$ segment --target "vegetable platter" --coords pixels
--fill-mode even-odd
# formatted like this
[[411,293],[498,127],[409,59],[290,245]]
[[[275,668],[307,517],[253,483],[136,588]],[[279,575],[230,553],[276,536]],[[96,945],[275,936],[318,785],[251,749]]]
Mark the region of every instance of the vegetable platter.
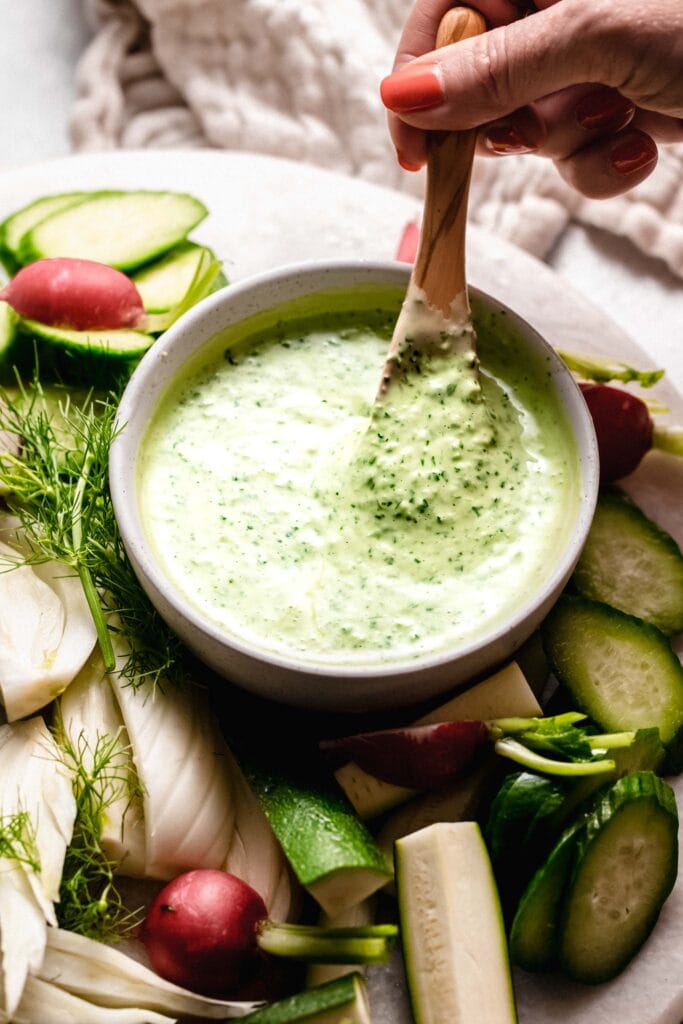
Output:
[[[418,215],[418,203],[407,196],[296,164],[248,154],[202,152],[118,153],[71,158],[4,174],[0,180],[0,220],[41,196],[83,191],[148,190],[183,192],[198,198],[210,212],[191,232],[191,240],[212,250],[230,281],[285,263],[318,258],[392,258],[403,225]],[[595,987],[576,984],[557,974],[513,973],[520,1024],[541,1024],[560,1017],[568,1024],[619,1020],[626,1024],[680,1024],[683,1015],[683,884],[680,877],[641,953],[615,978]],[[605,315],[568,289],[547,267],[509,245],[473,229],[470,238],[471,281],[514,307],[559,348],[647,367],[651,362]],[[654,451],[622,486],[638,505],[683,545],[683,461]],[[259,716],[277,718],[279,726],[305,738],[343,733],[342,725],[270,709],[223,685],[214,707],[223,723],[245,722],[246,749],[235,749],[249,776],[250,744],[257,745]],[[367,983],[373,1024],[411,1024],[398,952],[387,965],[367,968]],[[150,694],[147,721],[126,709],[129,697],[105,690],[87,709],[74,690],[62,712],[105,722],[120,706],[132,743],[153,747],[155,701]],[[271,879],[265,910],[274,918],[287,914],[286,874],[266,827],[252,840],[263,853],[262,865],[234,856],[235,874],[248,872],[255,887],[268,875]],[[167,800],[167,816],[175,831],[172,847],[182,849],[184,820],[177,803],[183,780],[170,787],[151,772],[146,790],[115,795],[137,805],[142,816],[153,799]],[[151,857],[158,878],[171,878],[180,869],[168,845],[149,846],[140,853],[142,874]],[[683,423],[683,401],[666,378],[647,394],[669,409],[673,422]],[[79,956],[78,941],[55,934],[48,951],[54,965]],[[190,704],[179,703],[170,727],[184,730],[189,720],[197,734],[208,727]],[[349,981],[344,990],[330,989],[328,1008],[356,1003],[356,981]],[[68,798],[57,776],[50,780],[55,803],[69,817]],[[410,888],[410,848],[401,853],[398,887]],[[200,1012],[177,995],[169,994],[177,1014]],[[469,834],[462,840],[466,858],[476,857],[477,839]],[[93,677],[103,679],[103,668],[94,654],[87,667]],[[290,1008],[288,1016],[272,1016],[272,1021],[309,1020]],[[117,644],[112,656],[122,665],[127,655],[125,645]],[[385,718],[363,724],[375,728],[398,724]],[[327,892],[330,912],[344,893]],[[681,807],[683,801],[681,777],[672,783]],[[125,983],[138,993],[144,985],[132,975]],[[39,1005],[41,980],[34,980],[32,997]],[[348,920],[362,939],[364,920]],[[232,795],[236,807],[245,806],[248,795]],[[192,792],[184,793],[185,811],[192,806]],[[255,772],[251,785],[269,787]],[[143,1019],[169,1020],[151,1010]],[[271,927],[272,942],[279,942],[277,926]],[[308,891],[321,897],[313,879]],[[121,1016],[116,1020],[134,1022],[142,1018]],[[77,728],[71,737],[76,748],[80,734]],[[103,969],[118,971],[112,960]],[[61,1019],[70,1019],[67,1003]],[[257,990],[244,998],[260,998]]]

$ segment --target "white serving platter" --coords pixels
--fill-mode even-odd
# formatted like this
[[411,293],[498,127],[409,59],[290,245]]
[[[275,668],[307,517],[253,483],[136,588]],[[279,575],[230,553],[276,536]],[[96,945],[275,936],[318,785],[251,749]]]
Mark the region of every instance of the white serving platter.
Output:
[[[72,190],[112,188],[181,190],[198,195],[211,213],[191,236],[210,245],[224,262],[225,274],[233,281],[283,264],[328,258],[392,259],[405,222],[420,216],[420,205],[413,197],[302,164],[246,153],[227,153],[211,150],[159,150],[101,153],[64,158],[0,173],[0,219],[41,195]],[[521,1024],[683,1024],[683,875],[682,871],[676,888],[666,904],[657,927],[634,962],[615,981],[595,987],[577,986],[557,976],[514,975]],[[473,227],[468,238],[469,280],[516,310],[556,346],[611,357],[646,368],[653,362],[614,322],[543,263],[505,241]],[[624,486],[645,511],[683,543],[683,460],[652,452]],[[369,973],[374,1024],[411,1024],[403,990],[399,962]],[[651,392],[671,409],[671,420],[683,424],[683,399],[666,379]],[[683,384],[683,367],[670,368],[672,379],[679,387]],[[683,780],[675,782],[679,804],[683,812]]]

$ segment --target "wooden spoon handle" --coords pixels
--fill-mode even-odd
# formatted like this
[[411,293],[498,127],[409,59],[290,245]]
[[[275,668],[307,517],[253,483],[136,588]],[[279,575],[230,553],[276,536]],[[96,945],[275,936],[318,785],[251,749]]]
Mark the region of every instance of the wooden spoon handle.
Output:
[[[451,315],[451,304],[457,296],[463,295],[464,308],[468,310],[466,290],[465,259],[465,234],[468,194],[477,133],[476,128],[459,132],[430,132],[428,141],[427,184],[420,243],[413,271],[413,281],[424,292],[429,305],[441,311],[447,320]],[[467,7],[455,7],[447,12],[441,20],[437,36],[437,48],[483,33],[487,27],[480,14]]]

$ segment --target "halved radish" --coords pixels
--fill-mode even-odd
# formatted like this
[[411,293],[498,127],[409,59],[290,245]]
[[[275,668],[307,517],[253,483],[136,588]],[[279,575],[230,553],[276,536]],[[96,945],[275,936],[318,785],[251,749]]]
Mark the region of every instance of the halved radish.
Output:
[[122,272],[104,264],[88,260],[61,257],[39,260],[21,269],[0,292],[0,298],[6,302],[23,318],[52,326],[76,330],[118,329],[143,325],[146,316],[142,300],[134,283]]
[[415,789],[431,789],[439,786],[470,769],[480,753],[490,742],[489,727],[482,721],[459,721],[392,729],[354,735],[321,743],[321,749],[344,753],[365,771],[383,781],[399,786]]

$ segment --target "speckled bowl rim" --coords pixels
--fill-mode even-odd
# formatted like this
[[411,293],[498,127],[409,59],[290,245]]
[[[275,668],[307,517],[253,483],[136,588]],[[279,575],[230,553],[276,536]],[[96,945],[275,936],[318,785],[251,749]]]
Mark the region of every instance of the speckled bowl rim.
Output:
[[599,460],[592,420],[577,384],[558,355],[532,326],[499,300],[473,287],[470,295],[506,315],[511,326],[547,358],[552,381],[574,429],[579,457],[581,493],[575,526],[551,573],[533,594],[493,628],[466,645],[458,645],[419,658],[388,661],[379,665],[333,664],[276,653],[227,633],[203,616],[179,592],[152,555],[140,518],[136,493],[137,461],[140,443],[157,404],[185,363],[226,327],[245,318],[306,295],[343,287],[382,286],[406,289],[410,268],[397,262],[343,260],[292,264],[250,277],[212,294],[183,315],[148,351],[134,371],[122,397],[117,415],[118,433],[111,447],[109,468],[112,502],[124,545],[143,586],[155,604],[155,591],[162,595],[179,620],[216,643],[266,665],[318,677],[370,680],[394,679],[451,664],[472,655],[522,627],[542,605],[547,605],[561,590],[578,560],[593,518],[599,486]]

